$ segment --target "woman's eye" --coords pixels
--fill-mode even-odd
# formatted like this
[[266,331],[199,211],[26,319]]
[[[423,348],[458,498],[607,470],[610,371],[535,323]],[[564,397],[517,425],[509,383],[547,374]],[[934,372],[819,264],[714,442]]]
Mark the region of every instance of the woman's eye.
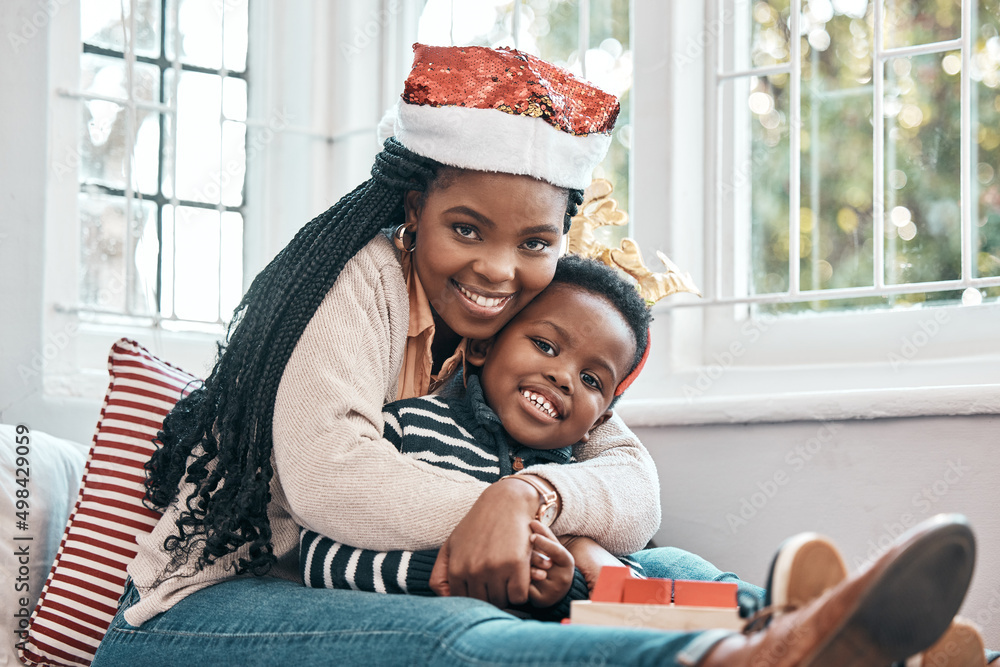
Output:
[[478,235],[477,231],[474,227],[467,225],[455,225],[454,228],[457,234],[463,238],[472,239],[477,239]]
[[553,348],[550,344],[543,340],[535,339],[533,342],[540,351],[544,354],[551,356],[555,353]]
[[581,378],[585,384],[599,390],[601,389],[601,384],[598,378],[588,373],[582,373]]
[[536,251],[540,251],[544,250],[549,247],[550,244],[548,242],[538,239],[532,239],[525,242],[524,246],[527,250]]

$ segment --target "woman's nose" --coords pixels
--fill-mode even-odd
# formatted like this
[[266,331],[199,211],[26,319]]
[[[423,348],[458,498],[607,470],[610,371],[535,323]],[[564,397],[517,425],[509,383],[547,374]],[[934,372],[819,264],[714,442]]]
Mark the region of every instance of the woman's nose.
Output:
[[517,261],[514,253],[507,251],[498,251],[490,249],[486,249],[477,260],[474,270],[492,284],[499,284],[512,281],[516,275]]

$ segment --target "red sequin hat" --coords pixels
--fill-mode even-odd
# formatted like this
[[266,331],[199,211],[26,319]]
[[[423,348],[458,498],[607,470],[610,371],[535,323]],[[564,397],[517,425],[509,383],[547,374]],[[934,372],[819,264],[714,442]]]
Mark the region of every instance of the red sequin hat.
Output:
[[593,168],[605,157],[619,110],[618,99],[567,71],[528,54],[508,48],[464,47],[443,47],[414,44],[414,64],[395,112],[391,131],[386,131],[388,118],[383,121],[381,140],[393,135],[410,150],[448,165],[468,169],[529,175],[562,187],[582,189],[590,185]]

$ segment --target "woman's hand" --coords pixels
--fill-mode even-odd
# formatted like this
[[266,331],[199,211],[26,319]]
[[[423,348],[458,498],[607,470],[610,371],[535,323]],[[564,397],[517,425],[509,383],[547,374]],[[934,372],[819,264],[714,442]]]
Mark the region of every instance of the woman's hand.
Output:
[[587,537],[577,536],[561,536],[560,541],[572,554],[576,568],[580,569],[587,583],[588,589],[592,592],[602,567],[607,566],[621,567],[623,563],[593,540]]
[[489,486],[481,495],[467,515],[458,525],[441,548],[430,579],[430,587],[440,596],[467,596],[487,601],[500,608],[528,603],[530,580],[531,534],[530,523],[535,518],[539,505],[539,493],[530,485],[515,479],[504,479]]

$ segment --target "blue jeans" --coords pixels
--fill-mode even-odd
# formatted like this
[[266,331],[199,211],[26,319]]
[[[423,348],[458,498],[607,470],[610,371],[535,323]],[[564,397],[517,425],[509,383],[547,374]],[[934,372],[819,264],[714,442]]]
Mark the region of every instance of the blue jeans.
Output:
[[[194,593],[138,628],[125,623],[122,613],[139,599],[135,587],[128,581],[116,615],[96,655],[93,666],[128,665],[324,665],[417,665],[694,665],[726,632],[691,633],[558,624],[519,619],[484,602],[468,598],[432,598],[310,588],[272,577],[249,577],[224,581]],[[674,549],[654,549],[635,555],[650,576],[740,581],[694,555]]]

